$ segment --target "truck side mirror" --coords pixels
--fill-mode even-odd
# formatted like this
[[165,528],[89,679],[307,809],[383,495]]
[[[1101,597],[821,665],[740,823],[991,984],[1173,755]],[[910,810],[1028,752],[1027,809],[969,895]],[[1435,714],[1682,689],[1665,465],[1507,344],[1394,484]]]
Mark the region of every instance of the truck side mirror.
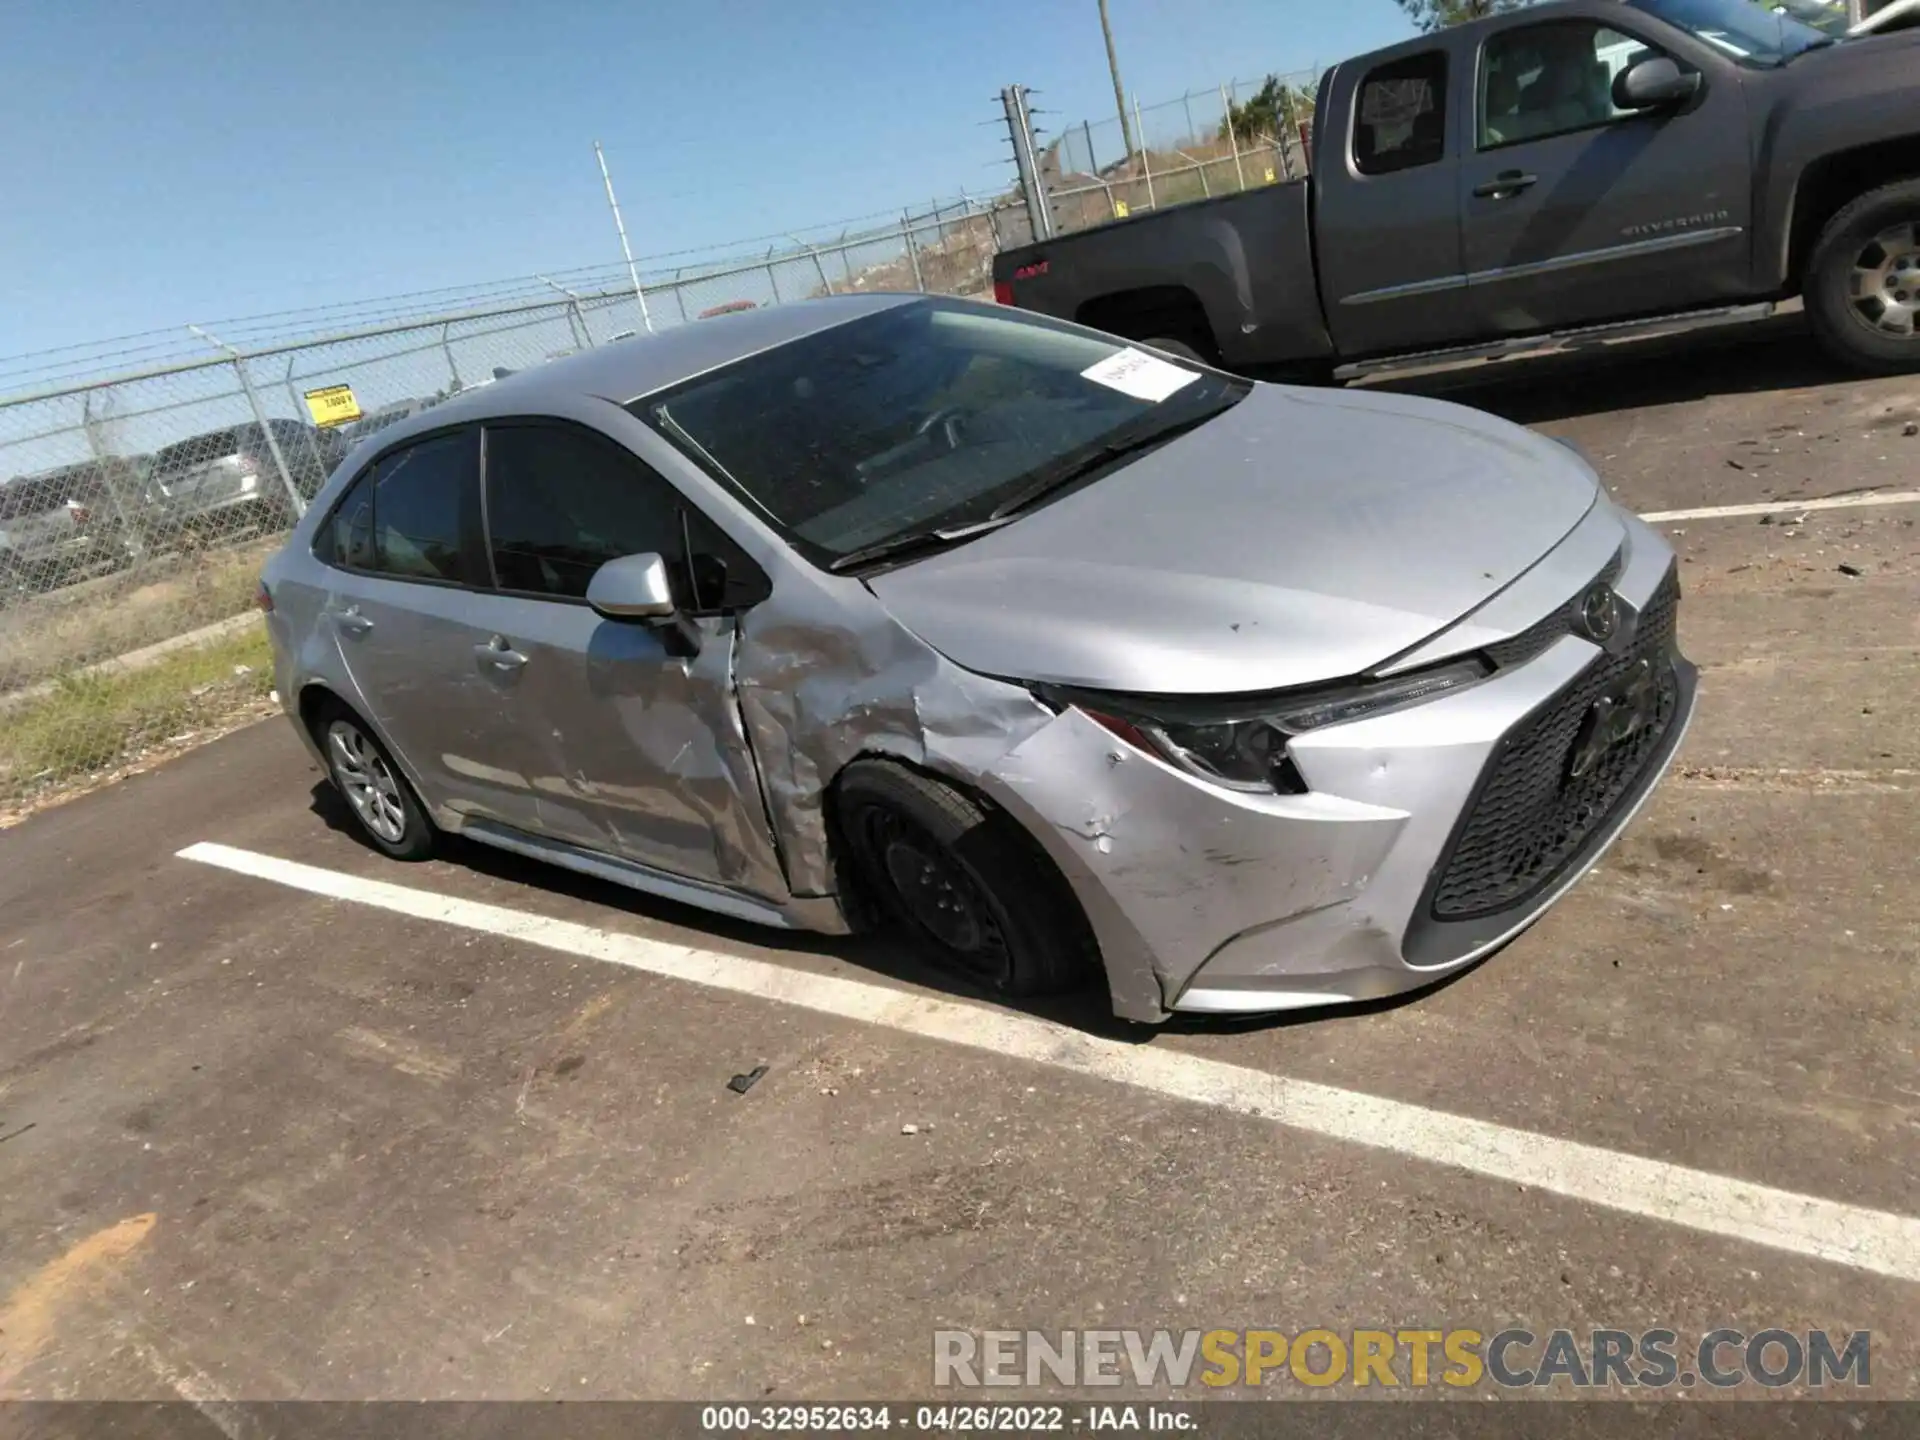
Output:
[[1693,97],[1701,86],[1701,76],[1696,72],[1683,72],[1675,61],[1664,55],[1644,59],[1629,67],[1616,77],[1612,87],[1612,100],[1617,109],[1628,111],[1644,111],[1677,105]]

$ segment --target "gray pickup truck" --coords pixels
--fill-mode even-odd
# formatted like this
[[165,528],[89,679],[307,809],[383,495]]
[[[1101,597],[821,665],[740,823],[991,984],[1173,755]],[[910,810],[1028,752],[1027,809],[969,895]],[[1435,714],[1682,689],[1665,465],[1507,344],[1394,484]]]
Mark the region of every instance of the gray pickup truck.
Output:
[[1747,0],[1556,0],[1419,38],[1335,66],[1321,81],[1310,178],[1166,210],[1001,253],[993,266],[997,299],[1233,368],[1266,367],[1322,378],[1561,346],[1576,336],[1608,339],[1762,318],[1798,294],[1821,341],[1846,362],[1872,371],[1920,370],[1920,30],[1839,40]]

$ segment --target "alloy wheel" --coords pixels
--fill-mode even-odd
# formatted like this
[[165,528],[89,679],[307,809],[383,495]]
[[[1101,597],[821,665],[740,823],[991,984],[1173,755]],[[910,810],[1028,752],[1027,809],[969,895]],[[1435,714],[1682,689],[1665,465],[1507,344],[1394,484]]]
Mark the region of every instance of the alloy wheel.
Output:
[[335,719],[327,728],[327,746],[335,780],[362,824],[378,838],[390,844],[401,844],[408,824],[400,786],[379,749],[355,723],[345,719]]
[[1849,297],[1853,310],[1863,321],[1884,334],[1910,341],[1920,335],[1920,227],[1910,221],[1885,230],[1868,243],[1856,257],[1851,273]]

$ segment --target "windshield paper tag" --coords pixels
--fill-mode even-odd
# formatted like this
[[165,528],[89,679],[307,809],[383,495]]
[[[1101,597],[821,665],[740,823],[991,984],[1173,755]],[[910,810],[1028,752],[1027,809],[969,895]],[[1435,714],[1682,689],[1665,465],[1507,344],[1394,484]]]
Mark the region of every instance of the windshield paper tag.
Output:
[[1157,403],[1201,378],[1199,374],[1134,348],[1126,347],[1081,372],[1083,378],[1142,400]]

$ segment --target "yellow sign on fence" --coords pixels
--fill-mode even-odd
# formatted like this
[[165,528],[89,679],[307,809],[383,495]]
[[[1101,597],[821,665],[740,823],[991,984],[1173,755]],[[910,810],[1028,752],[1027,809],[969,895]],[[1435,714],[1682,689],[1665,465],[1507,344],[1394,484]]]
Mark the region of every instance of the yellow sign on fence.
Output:
[[329,427],[344,424],[361,418],[362,411],[350,387],[343,384],[307,391],[304,397],[314,421],[318,426]]
[[1115,200],[1113,206],[1115,218],[1127,218],[1130,213],[1130,207],[1126,202]]
[[1276,172],[1274,168],[1270,166],[1265,168],[1264,175],[1265,182],[1270,184],[1276,182]]

